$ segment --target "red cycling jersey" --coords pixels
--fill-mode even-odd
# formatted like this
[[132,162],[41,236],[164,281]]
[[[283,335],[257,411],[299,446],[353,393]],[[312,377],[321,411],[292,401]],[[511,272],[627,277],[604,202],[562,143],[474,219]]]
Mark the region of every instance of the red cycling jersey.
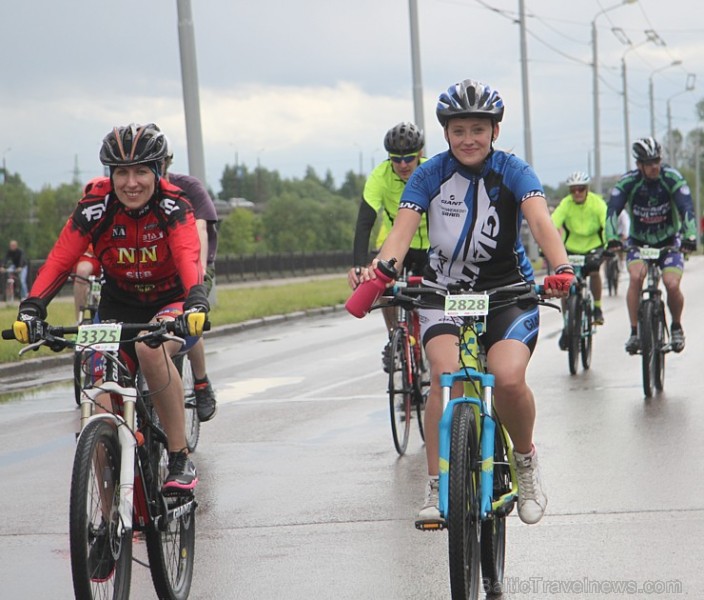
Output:
[[103,269],[104,279],[101,296],[121,304],[137,306],[151,305],[159,307],[185,298],[191,287],[203,283],[203,271],[200,261],[200,244],[192,208],[183,192],[162,178],[159,182],[156,194],[141,210],[128,210],[112,192],[112,182],[107,178],[95,183],[89,192],[81,199],[39,272],[29,295],[45,299],[48,303],[64,284],[75,264],[91,243]]

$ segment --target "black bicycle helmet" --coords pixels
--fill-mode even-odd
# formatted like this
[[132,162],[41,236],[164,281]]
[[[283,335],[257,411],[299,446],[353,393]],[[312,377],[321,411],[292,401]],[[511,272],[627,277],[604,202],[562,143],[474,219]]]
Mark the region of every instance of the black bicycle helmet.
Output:
[[123,127],[114,127],[112,131],[106,135],[103,140],[100,152],[100,160],[102,164],[110,167],[125,166],[148,163],[156,163],[160,165],[168,155],[168,144],[165,136],[155,124],[138,125],[134,123]]
[[424,146],[424,132],[411,122],[401,122],[389,130],[384,137],[384,146],[387,152],[395,154],[409,154],[419,152]]
[[632,146],[633,155],[636,160],[642,162],[656,160],[661,158],[661,145],[652,137],[645,137],[647,138],[642,138],[635,141]]
[[487,85],[475,80],[467,79],[452,86],[439,97],[436,109],[437,118],[443,127],[447,124],[448,120],[455,117],[481,117],[490,118],[495,122],[501,122],[504,112],[504,103],[498,92]]

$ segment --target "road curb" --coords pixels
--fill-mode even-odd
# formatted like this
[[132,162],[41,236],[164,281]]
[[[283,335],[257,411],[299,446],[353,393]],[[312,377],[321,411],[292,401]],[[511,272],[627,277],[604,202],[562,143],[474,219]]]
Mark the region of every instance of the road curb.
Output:
[[[203,335],[207,339],[231,335],[269,325],[274,325],[302,318],[318,316],[331,313],[344,311],[344,304],[304,310],[280,315],[275,315],[253,319],[237,323],[228,324],[214,327]],[[46,370],[71,365],[73,360],[73,353],[64,351],[54,356],[24,359],[0,365],[0,379]],[[66,379],[70,379],[73,374],[66,371]]]

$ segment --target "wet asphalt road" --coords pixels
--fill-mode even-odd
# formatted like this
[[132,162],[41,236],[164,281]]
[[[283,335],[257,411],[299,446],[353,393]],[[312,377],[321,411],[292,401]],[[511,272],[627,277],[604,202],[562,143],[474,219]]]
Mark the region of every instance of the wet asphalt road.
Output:
[[[412,521],[422,501],[426,460],[417,429],[412,430],[408,454],[399,459],[392,446],[380,353],[385,339],[379,314],[360,321],[338,311],[324,316],[298,319],[207,341],[209,370],[220,397],[216,419],[204,425],[195,459],[200,475],[195,576],[191,595],[192,599],[449,599],[446,535],[416,532]],[[592,370],[569,376],[566,354],[556,348],[560,317],[554,310],[542,309],[541,339],[528,374],[539,404],[536,438],[549,497],[548,513],[538,525],[526,526],[513,514],[509,518],[506,572],[509,599],[632,598],[704,598],[703,544],[704,534],[704,487],[701,462],[704,451],[701,359],[704,354],[703,328],[704,258],[687,262],[685,325],[688,346],[682,355],[669,354],[665,392],[650,400],[643,400],[639,359],[622,351],[627,332],[624,294],[604,300],[606,322],[595,339]],[[0,396],[0,599],[72,599],[68,545],[68,494],[77,415],[68,383],[44,385],[28,393]],[[132,598],[155,598],[147,569],[134,565]],[[142,544],[135,545],[136,556],[146,555]]]

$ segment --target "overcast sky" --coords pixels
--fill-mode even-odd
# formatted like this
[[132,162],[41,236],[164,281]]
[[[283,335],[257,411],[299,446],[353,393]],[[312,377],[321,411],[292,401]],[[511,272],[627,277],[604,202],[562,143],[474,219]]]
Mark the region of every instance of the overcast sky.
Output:
[[[396,122],[413,119],[408,0],[298,0],[290,3],[279,0],[192,0],[207,181],[217,193],[224,166],[236,162],[278,170],[285,177],[302,177],[308,164],[322,176],[329,168],[339,185],[348,170],[367,172],[384,157],[383,134]],[[115,124],[154,121],[170,136],[175,152],[175,171],[188,172],[179,52],[176,0],[6,0],[0,20],[0,151],[9,171],[18,173],[33,190],[71,180],[76,156],[84,181],[100,172],[98,152],[102,138]],[[610,10],[619,0],[526,0],[533,164],[545,184],[556,185],[574,170],[589,170],[593,143],[593,108],[590,25],[595,16],[598,32],[603,176],[620,173],[625,169],[621,59],[628,48],[611,31],[619,26],[633,43],[626,55],[631,138],[650,134],[648,82],[653,79],[657,133],[663,139],[667,130],[666,107],[670,98],[673,127],[685,132],[697,126],[694,104],[704,97],[704,28],[700,0],[642,0]],[[438,153],[447,147],[434,114],[436,96],[450,85],[467,77],[482,80],[500,90],[507,108],[498,146],[524,157],[523,119],[517,0],[418,0],[421,62],[427,155]],[[653,29],[666,46],[646,42],[645,30]],[[688,73],[696,74],[695,91],[684,92]]]

